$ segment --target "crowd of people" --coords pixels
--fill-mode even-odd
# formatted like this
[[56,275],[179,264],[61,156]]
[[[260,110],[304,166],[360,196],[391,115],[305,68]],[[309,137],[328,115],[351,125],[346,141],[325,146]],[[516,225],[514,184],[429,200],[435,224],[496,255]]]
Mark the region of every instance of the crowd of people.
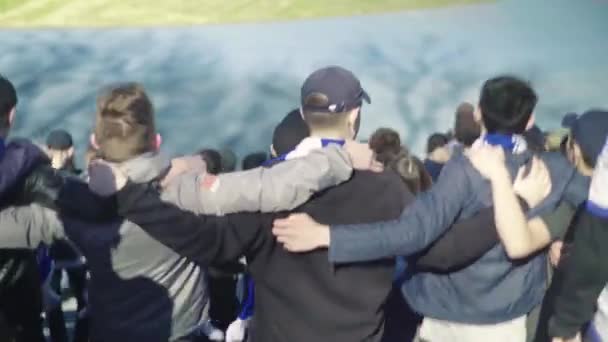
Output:
[[[560,129],[546,133],[535,124],[536,93],[529,83],[515,76],[496,76],[483,83],[477,105],[463,103],[456,108],[452,130],[429,135],[425,158],[415,156],[394,129],[379,127],[367,142],[357,142],[363,106],[372,100],[354,73],[341,67],[329,66],[310,73],[301,88],[301,101],[275,127],[269,151],[247,154],[237,172],[238,157],[228,149],[204,149],[172,160],[163,155],[152,101],[139,83],[116,84],[99,93],[83,170],[76,169],[72,136],[64,130],[52,131],[44,144],[8,136],[17,114],[18,96],[11,81],[0,76],[0,341],[26,342],[191,341],[315,342],[396,341],[441,342],[608,341],[608,267],[604,264],[608,234],[608,111],[597,110],[564,115]],[[63,311],[65,299],[74,297],[76,309],[71,315]],[[67,330],[66,317],[75,324]]]

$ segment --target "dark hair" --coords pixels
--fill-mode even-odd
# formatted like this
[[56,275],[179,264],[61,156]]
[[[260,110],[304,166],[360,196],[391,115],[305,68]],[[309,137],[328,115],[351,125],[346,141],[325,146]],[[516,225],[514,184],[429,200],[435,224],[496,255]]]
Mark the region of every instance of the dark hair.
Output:
[[[350,113],[349,111],[343,112],[333,113],[309,111],[305,110],[303,113],[303,117],[310,130],[342,127],[346,123]],[[326,95],[319,93],[313,93],[308,95],[304,101],[304,105],[315,107],[323,107],[329,105],[329,100]]]
[[264,152],[255,152],[257,153],[252,153],[246,156],[243,160],[242,165],[242,169],[244,170],[248,170],[256,168],[262,166],[268,159],[268,155]]
[[207,171],[209,174],[216,175],[222,172],[222,160],[221,155],[218,151],[211,149],[204,149],[198,152],[198,153],[205,162],[206,164]]
[[371,148],[376,154],[378,160],[387,168],[397,172],[410,191],[415,194],[428,190],[432,184],[432,180],[429,174],[427,173],[421,160],[412,155],[406,147],[402,146],[399,135],[396,131],[386,128],[379,128],[372,136],[369,143]]
[[483,122],[488,133],[515,134],[522,134],[525,130],[537,102],[537,95],[528,83],[512,76],[500,76],[486,81],[482,88],[479,103]]
[[8,79],[1,75],[0,76],[0,129],[6,129],[10,127],[9,116],[11,111],[17,104],[18,100],[16,91],[12,83]]
[[272,146],[277,156],[280,156],[288,153],[295,149],[304,139],[310,136],[309,128],[307,124],[303,119],[299,109],[294,109],[288,113],[274,129],[272,141]]
[[[584,163],[588,166],[592,168],[594,168],[596,164],[591,156],[586,154],[584,150],[579,147],[579,150],[581,154],[581,157]],[[570,149],[574,149],[574,144],[577,143],[573,137],[571,136],[573,135],[568,135],[565,143],[568,147]]]
[[529,150],[535,153],[540,153],[546,151],[546,134],[538,126],[534,125],[533,127],[527,130],[522,134],[527,144]]
[[466,147],[470,147],[481,135],[481,125],[475,120],[474,109],[473,105],[465,102],[458,106],[456,113],[454,127],[454,136],[457,141]]
[[449,140],[446,135],[439,133],[435,133],[430,136],[429,137],[427,141],[427,146],[426,150],[427,154],[431,154],[433,152],[437,149],[446,146],[449,142]]

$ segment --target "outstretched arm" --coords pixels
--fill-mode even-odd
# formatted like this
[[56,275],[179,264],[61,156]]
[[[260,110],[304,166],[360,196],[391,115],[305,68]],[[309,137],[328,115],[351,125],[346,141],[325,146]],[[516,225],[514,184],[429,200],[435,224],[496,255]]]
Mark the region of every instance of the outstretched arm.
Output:
[[[499,243],[499,239],[494,222],[494,208],[487,208],[482,210],[471,218],[458,221],[442,236],[432,244],[430,248],[423,252],[417,260],[415,265],[418,270],[434,272],[450,272],[470,265]],[[472,235],[476,238],[471,239]]]
[[248,255],[254,252],[256,248],[268,235],[261,231],[261,214],[236,214],[219,217],[203,215],[198,215],[190,211],[182,209],[173,204],[162,199],[160,195],[152,185],[130,183],[117,193],[118,214],[128,220],[136,224],[157,240],[172,249],[179,254],[204,265],[233,261],[243,255]]
[[438,181],[431,190],[418,196],[414,203],[405,209],[399,218],[393,221],[365,224],[335,226],[331,227],[319,224],[306,215],[300,214],[293,215],[286,219],[275,221],[273,232],[279,241],[290,251],[299,252],[307,251],[317,248],[329,247],[330,261],[340,263],[367,261],[402,255],[411,255],[425,248],[446,231],[455,220],[470,196],[471,186],[467,170],[470,166],[464,157],[455,157],[447,163]]
[[221,215],[238,212],[273,212],[292,209],[304,203],[315,193],[324,189],[341,183],[349,179],[352,173],[351,161],[348,154],[341,148],[332,146],[321,150],[313,151],[307,156],[278,164],[271,168],[258,168],[247,171],[224,174],[217,176],[205,174],[187,174],[172,182],[166,189],[168,196],[180,207],[200,214]]

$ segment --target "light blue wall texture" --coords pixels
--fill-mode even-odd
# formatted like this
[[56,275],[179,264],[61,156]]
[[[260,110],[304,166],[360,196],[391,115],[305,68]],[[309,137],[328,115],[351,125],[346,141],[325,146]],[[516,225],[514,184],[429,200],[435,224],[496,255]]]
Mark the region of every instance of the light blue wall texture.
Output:
[[14,81],[20,94],[19,113],[15,134],[42,139],[50,129],[60,127],[70,130],[81,145],[85,144],[91,127],[96,93],[102,86],[119,81],[142,82],[153,96],[160,130],[164,137],[166,151],[173,154],[190,152],[202,147],[231,146],[240,154],[267,148],[275,124],[292,108],[297,106],[301,81],[316,68],[334,63],[352,69],[372,96],[372,104],[364,108],[361,137],[365,138],[378,126],[394,127],[416,152],[422,152],[427,135],[451,127],[454,109],[462,101],[476,102],[480,85],[487,78],[503,73],[513,73],[530,80],[541,96],[537,111],[539,124],[548,130],[558,126],[561,115],[570,111],[581,111],[591,107],[608,107],[608,2],[603,0],[504,0],[496,3],[368,16],[290,22],[172,28],[131,29],[0,30],[0,71]]

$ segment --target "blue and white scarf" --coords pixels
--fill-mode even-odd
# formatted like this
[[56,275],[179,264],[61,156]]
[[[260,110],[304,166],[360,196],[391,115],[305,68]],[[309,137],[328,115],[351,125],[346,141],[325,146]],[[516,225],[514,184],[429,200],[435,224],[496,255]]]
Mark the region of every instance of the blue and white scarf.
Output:
[[472,146],[475,147],[484,145],[497,146],[502,146],[505,150],[515,154],[521,154],[527,150],[527,143],[524,137],[520,135],[514,135],[498,134],[486,134],[481,136]]
[[320,149],[328,146],[334,144],[341,146],[345,145],[345,140],[341,139],[330,139],[314,137],[308,137],[303,140],[294,150],[290,152],[277,157],[268,161],[265,165],[272,165],[282,161],[289,160],[297,158],[306,156],[313,150]]

